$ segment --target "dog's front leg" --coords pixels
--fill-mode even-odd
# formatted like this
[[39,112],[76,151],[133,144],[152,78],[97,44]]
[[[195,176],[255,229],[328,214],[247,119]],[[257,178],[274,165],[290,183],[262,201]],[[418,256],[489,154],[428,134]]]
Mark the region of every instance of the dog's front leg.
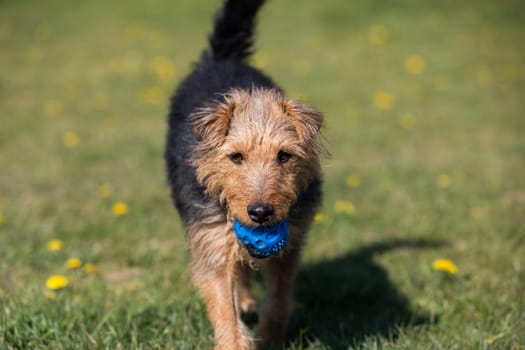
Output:
[[215,345],[215,350],[246,350],[252,348],[252,344],[246,328],[240,318],[239,309],[237,303],[235,272],[233,268],[225,268],[212,272],[208,272],[206,277],[201,276],[199,286],[207,307],[208,316],[214,329]]
[[248,331],[240,317],[240,309],[237,292],[237,279],[239,275],[239,265],[236,251],[238,247],[235,236],[231,231],[231,227],[222,223],[204,225],[200,223],[189,228],[192,271],[192,278],[195,285],[200,291],[206,305],[208,317],[214,329],[215,350],[247,350],[252,348],[253,343]]
[[256,339],[266,346],[277,346],[284,341],[288,323],[292,311],[293,303],[293,286],[299,263],[299,253],[295,251],[282,258],[273,258],[266,263],[264,271],[265,293],[265,299],[260,312],[260,321],[256,333]]
[[237,289],[237,298],[240,309],[243,313],[255,312],[257,307],[255,298],[251,290],[251,267],[243,264],[239,264],[238,268]]

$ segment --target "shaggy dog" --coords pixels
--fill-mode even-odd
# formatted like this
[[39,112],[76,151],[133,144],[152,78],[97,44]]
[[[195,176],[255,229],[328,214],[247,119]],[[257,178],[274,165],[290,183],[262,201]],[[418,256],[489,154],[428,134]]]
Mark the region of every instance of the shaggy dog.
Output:
[[[283,341],[292,308],[293,283],[299,266],[301,246],[321,199],[321,181],[319,159],[324,150],[317,137],[324,117],[316,109],[285,97],[282,90],[268,77],[247,63],[251,53],[253,29],[256,14],[265,0],[225,0],[223,8],[217,13],[209,44],[193,70],[180,85],[172,98],[165,156],[173,200],[186,228],[191,254],[192,280],[203,296],[214,331],[216,349],[249,349],[257,345],[276,345]],[[252,267],[262,268],[264,275],[265,299],[259,311],[259,323],[253,337],[240,319],[241,312],[255,310],[255,300],[250,290],[250,271]]]

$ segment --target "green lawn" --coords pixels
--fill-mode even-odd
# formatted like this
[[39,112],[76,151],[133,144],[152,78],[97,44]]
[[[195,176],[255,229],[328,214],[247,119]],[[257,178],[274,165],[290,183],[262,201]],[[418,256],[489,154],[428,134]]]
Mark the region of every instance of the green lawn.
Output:
[[[293,96],[309,101],[326,113],[325,142],[333,157],[324,160],[325,196],[322,215],[311,231],[296,289],[296,310],[290,325],[290,349],[525,349],[525,14],[521,0],[416,1],[343,0],[271,0],[261,13],[255,61]],[[220,1],[138,0],[92,1],[0,1],[0,349],[210,349],[214,342],[203,304],[190,283],[185,235],[170,200],[164,173],[163,152],[168,96],[204,47],[212,16]],[[54,292],[46,289],[46,279],[55,273],[67,276],[70,285]],[[96,273],[69,269],[65,261],[73,256],[96,266]],[[440,258],[449,259],[458,267],[455,274],[432,270],[432,263]],[[126,215],[114,216],[112,206],[121,201],[129,206]],[[49,251],[47,244],[55,238],[64,242],[60,251]]]

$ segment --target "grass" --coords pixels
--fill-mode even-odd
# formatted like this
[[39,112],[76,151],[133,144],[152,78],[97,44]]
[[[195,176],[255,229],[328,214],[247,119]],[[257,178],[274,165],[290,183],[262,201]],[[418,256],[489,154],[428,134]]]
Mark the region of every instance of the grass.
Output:
[[[290,349],[525,349],[525,120],[523,116],[525,93],[525,16],[520,1],[356,1],[272,0],[261,13],[255,63],[276,79],[290,94],[319,106],[326,114],[325,143],[334,156],[324,161],[325,174],[323,219],[313,227],[297,284],[296,310],[290,326]],[[217,1],[79,1],[0,1],[0,230],[0,349],[206,349],[214,345],[202,302],[189,281],[184,233],[168,195],[162,160],[168,96],[202,50]],[[46,291],[45,281],[52,274],[64,274],[71,283],[58,292]],[[68,269],[64,264],[71,256],[96,265],[98,273]],[[432,270],[433,260],[447,257],[459,267],[455,275]],[[406,58],[419,54],[426,64],[422,73],[414,75],[404,69]],[[130,206],[127,215],[114,217],[111,207],[120,200]],[[47,241],[60,238],[65,245],[57,252],[47,251]]]

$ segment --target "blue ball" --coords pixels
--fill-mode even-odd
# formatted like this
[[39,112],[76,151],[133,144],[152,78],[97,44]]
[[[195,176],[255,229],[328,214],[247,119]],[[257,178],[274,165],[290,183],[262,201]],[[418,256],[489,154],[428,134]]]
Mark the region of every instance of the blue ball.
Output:
[[252,257],[259,258],[265,258],[271,255],[274,255],[280,252],[286,244],[288,239],[288,221],[283,221],[275,225],[267,227],[266,226],[252,227],[243,225],[235,219],[233,225],[236,236],[248,251]]

